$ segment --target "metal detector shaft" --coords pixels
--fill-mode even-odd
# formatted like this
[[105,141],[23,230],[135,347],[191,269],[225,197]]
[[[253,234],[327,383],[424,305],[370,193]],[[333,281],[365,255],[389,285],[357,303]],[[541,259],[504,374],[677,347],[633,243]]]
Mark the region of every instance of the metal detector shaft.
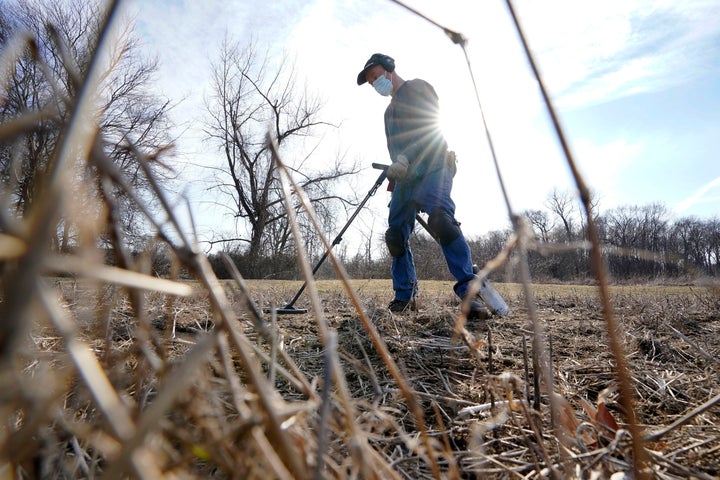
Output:
[[[314,275],[328,256],[331,249],[342,241],[342,237],[371,196],[373,196],[386,178],[386,172],[387,166],[382,166],[384,167],[374,184],[341,230],[335,238],[330,246],[323,255],[312,270],[312,274]],[[298,299],[303,292],[307,285],[307,281],[303,283],[303,284],[292,300],[283,309],[291,310]],[[375,163],[373,163],[373,168],[378,168]]]

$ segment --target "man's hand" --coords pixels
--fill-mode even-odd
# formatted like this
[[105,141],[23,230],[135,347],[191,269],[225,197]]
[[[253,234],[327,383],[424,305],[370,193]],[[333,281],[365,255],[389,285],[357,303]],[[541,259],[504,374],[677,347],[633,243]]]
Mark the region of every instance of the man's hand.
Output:
[[392,181],[399,181],[403,180],[407,177],[409,165],[408,159],[402,154],[397,156],[397,160],[390,165],[387,169],[387,178]]

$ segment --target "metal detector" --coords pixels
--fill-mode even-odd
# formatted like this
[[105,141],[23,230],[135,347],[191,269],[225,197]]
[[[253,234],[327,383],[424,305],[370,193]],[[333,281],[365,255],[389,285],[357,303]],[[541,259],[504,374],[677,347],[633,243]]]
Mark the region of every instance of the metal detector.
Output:
[[[341,242],[343,235],[349,227],[371,196],[373,196],[386,178],[386,173],[387,165],[383,165],[372,163],[373,168],[382,169],[381,173],[365,197],[360,203],[355,211],[348,220],[345,225],[335,238],[330,246],[319,260],[312,270],[312,275],[314,275],[326,259],[333,247]],[[276,314],[300,314],[307,313],[307,309],[293,307],[308,284],[306,280],[291,301],[283,308],[275,309]],[[264,308],[263,311],[267,313],[274,310],[271,308]]]
[[[376,181],[343,228],[334,239],[329,249],[323,255],[315,266],[312,271],[312,276],[316,273],[329,254],[331,249],[342,241],[342,236],[348,228],[370,197],[374,195],[380,186],[386,178],[386,172],[389,165],[376,163],[372,163],[373,169],[380,169],[381,172]],[[509,314],[510,310],[504,300],[487,279],[483,279],[479,291],[480,297],[493,313],[501,316]],[[293,298],[285,307],[274,310],[278,314],[300,314],[307,313],[307,309],[293,307],[308,284],[306,280]],[[416,220],[436,241],[440,241],[437,236],[421,216],[417,213]],[[263,311],[267,313],[272,311],[272,308],[264,308]],[[478,273],[477,266],[473,265],[473,273]]]

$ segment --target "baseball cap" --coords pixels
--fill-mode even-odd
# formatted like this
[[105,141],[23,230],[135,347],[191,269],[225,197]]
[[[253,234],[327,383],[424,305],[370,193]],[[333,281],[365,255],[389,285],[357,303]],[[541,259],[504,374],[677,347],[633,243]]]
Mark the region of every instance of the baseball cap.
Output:
[[357,77],[357,84],[361,85],[367,82],[366,78],[365,73],[367,69],[375,65],[381,65],[385,70],[389,72],[393,72],[395,68],[395,63],[393,58],[387,55],[379,53],[374,53],[368,60],[363,68],[360,72]]

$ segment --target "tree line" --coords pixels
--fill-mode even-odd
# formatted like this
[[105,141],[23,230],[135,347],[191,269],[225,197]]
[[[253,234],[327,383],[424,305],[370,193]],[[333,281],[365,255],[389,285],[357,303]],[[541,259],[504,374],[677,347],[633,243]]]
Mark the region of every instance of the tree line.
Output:
[[[720,222],[718,218],[703,219],[692,217],[672,218],[670,210],[659,202],[642,206],[621,206],[596,215],[605,260],[612,279],[616,281],[637,281],[676,282],[690,281],[702,277],[717,277],[720,273]],[[586,240],[586,226],[572,196],[555,190],[549,194],[545,210],[527,210],[521,214],[533,238],[528,256],[531,277],[538,282],[591,282],[593,277]],[[353,255],[341,248],[335,251],[350,275],[355,278],[389,278],[391,260],[380,237],[367,240],[374,243],[374,247],[362,248]],[[418,226],[411,240],[419,279],[452,280],[438,245],[426,231]],[[467,238],[474,257],[480,267],[492,259],[506,247],[513,234],[512,229],[489,231],[481,236]],[[255,278],[298,279],[294,255],[289,253],[279,257],[267,258]],[[516,254],[511,253],[506,266],[490,275],[493,280],[516,281]],[[246,266],[245,255],[236,251],[229,253],[241,271],[253,276]],[[218,254],[209,256],[220,277],[229,276]],[[332,278],[336,274],[328,261],[315,275],[319,278]]]
[[[610,275],[620,281],[634,279],[657,280],[717,276],[720,268],[720,222],[717,217],[706,219],[691,217],[676,217],[664,204],[657,202],[641,206],[631,205],[620,206],[599,214],[599,202],[594,201],[592,210]],[[534,275],[541,279],[551,279],[564,281],[591,277],[586,246],[586,222],[583,221],[572,195],[555,190],[548,195],[544,210],[531,210],[524,213],[537,241],[538,248],[530,252],[529,259]]]
[[[691,217],[672,218],[668,209],[662,203],[652,203],[644,206],[622,206],[611,209],[596,218],[605,260],[612,278],[621,281],[636,279],[645,280],[666,280],[690,279],[706,276],[716,277],[720,271],[720,222],[718,218],[702,219]],[[565,281],[588,278],[592,276],[585,246],[583,242],[586,237],[584,227],[565,229],[565,227],[548,229],[545,241],[556,248],[544,248],[548,243],[541,243],[538,249],[530,252],[529,258],[531,269],[537,278]],[[545,219],[553,217],[546,212],[533,211],[530,215]],[[538,227],[533,227],[536,236],[542,232]]]

